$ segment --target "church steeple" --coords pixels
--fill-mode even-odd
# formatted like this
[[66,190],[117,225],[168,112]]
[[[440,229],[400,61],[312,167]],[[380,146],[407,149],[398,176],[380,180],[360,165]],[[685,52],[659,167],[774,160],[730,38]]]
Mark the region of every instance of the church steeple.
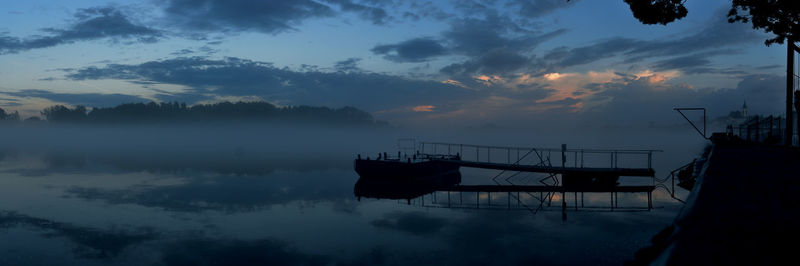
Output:
[[745,100],[742,107],[742,111],[741,112],[743,117],[746,118],[748,117],[748,108]]

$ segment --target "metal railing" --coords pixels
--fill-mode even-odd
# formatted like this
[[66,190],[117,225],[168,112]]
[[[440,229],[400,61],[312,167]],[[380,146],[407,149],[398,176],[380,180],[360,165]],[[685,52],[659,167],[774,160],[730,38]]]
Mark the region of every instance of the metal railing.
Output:
[[[436,154],[459,155],[463,161],[515,164],[539,164],[550,159],[554,153],[562,156],[561,167],[568,167],[582,168],[586,167],[620,168],[621,159],[634,161],[638,159],[646,161],[647,168],[652,168],[653,154],[663,150],[647,149],[638,150],[632,149],[567,149],[565,144],[562,149],[552,148],[514,147],[463,144],[436,142],[419,142],[419,152],[423,154]],[[539,158],[532,163],[524,163],[523,161],[532,151]]]
[[779,116],[775,117],[771,115],[766,117],[755,116],[736,126],[730,125],[727,127],[728,134],[737,136],[741,139],[749,142],[768,143],[780,144],[783,139],[785,123],[783,118]]
[[[676,188],[675,178],[682,174],[685,175],[690,175],[690,177],[695,174],[693,173],[695,166],[696,160],[694,160],[673,170],[666,177],[662,179],[654,178],[653,181],[655,187],[665,189],[672,198],[682,203],[685,203],[685,201],[675,196]],[[671,188],[664,184],[668,181],[671,181]]]

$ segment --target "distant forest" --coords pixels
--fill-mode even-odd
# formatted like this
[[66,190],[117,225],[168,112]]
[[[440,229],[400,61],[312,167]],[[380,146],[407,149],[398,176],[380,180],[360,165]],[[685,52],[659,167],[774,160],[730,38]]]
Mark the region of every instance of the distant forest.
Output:
[[[162,103],[129,103],[107,108],[94,108],[90,110],[83,106],[79,105],[72,108],[62,105],[55,105],[44,109],[40,114],[50,123],[120,124],[143,123],[215,122],[238,121],[268,121],[290,123],[334,125],[386,125],[386,122],[375,120],[371,114],[353,107],[335,108],[307,106],[298,106],[278,107],[270,103],[263,102],[223,102],[211,104],[200,104],[189,106],[185,103],[172,102]],[[0,107],[0,120],[11,121],[20,121],[19,112],[8,113]],[[25,122],[42,121],[39,117],[26,118]]]

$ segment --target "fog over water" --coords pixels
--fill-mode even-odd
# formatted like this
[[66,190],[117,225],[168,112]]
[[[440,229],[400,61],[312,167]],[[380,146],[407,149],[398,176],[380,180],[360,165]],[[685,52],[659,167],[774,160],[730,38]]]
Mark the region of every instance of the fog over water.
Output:
[[[355,155],[377,156],[379,152],[397,152],[397,138],[458,143],[557,148],[564,142],[570,148],[660,149],[653,159],[657,177],[663,177],[671,170],[691,160],[701,152],[705,142],[689,128],[575,129],[410,129],[390,127],[336,128],[329,127],[225,124],[109,127],[34,125],[3,127],[3,137],[0,141],[0,229],[0,264],[164,265],[275,264],[354,265],[439,264],[619,264],[632,258],[635,251],[647,245],[651,237],[671,222],[681,205],[660,190],[654,194],[656,208],[651,211],[610,211],[600,208],[568,213],[569,219],[562,221],[559,207],[546,208],[535,214],[526,210],[482,210],[433,207],[431,195],[410,202],[381,199],[356,199],[352,190],[359,176],[352,170]],[[492,184],[491,178],[499,171],[462,168],[463,184]],[[619,194],[620,206],[646,206],[646,197],[635,194]],[[587,193],[586,205],[607,206],[608,194]],[[463,194],[472,199],[506,202],[506,194],[479,195]]]

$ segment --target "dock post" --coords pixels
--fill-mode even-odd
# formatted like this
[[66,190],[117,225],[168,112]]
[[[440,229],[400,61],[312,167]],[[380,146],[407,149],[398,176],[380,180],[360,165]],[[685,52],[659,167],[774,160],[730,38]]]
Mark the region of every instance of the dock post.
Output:
[[649,191],[647,192],[648,196],[648,210],[649,212],[652,208],[652,192]]
[[507,197],[508,210],[509,209],[511,209],[511,192],[508,192]]
[[577,192],[578,194],[577,190],[575,193],[574,191],[574,197],[575,207],[575,211],[579,210],[578,209],[578,196]]
[[561,199],[562,197],[562,221],[566,221],[567,217],[566,212],[567,205],[565,199],[565,192],[562,192]]
[[567,144],[562,144],[561,146],[562,168],[565,168],[566,160],[566,154]]
[[794,45],[794,41],[790,39],[787,42],[787,63],[786,82],[785,107],[786,121],[784,145],[789,146],[793,146],[793,131],[794,127],[793,122],[793,105],[794,79],[795,76],[794,71],[794,54],[797,49],[798,48]]
[[584,207],[584,192],[581,192],[581,207]]
[[757,115],[755,118],[755,129],[756,127],[755,136],[755,140],[756,142],[760,142],[760,132],[761,130],[759,118]]
[[614,193],[612,192],[610,192],[610,196],[611,202],[610,200],[611,206],[611,211],[615,210],[614,209]]
[[451,205],[450,194],[451,191],[448,190],[447,192],[448,202],[448,207],[452,206]]

